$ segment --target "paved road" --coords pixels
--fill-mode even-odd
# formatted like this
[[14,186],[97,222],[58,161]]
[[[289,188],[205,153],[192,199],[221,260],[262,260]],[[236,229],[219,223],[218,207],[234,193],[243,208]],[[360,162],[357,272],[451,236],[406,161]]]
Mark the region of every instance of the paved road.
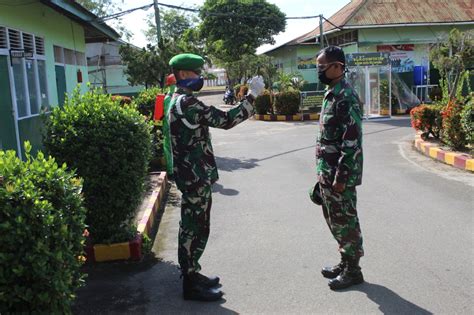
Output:
[[[213,130],[213,141],[221,178],[214,188],[210,241],[202,260],[203,272],[221,275],[226,301],[208,304],[181,300],[179,273],[177,269],[176,239],[179,216],[179,194],[173,188],[153,247],[161,261],[148,260],[145,264],[108,264],[92,268],[87,287],[80,291],[76,313],[95,313],[99,312],[169,314],[173,313],[242,314],[381,314],[473,314],[473,198],[474,176],[435,162],[411,150],[410,142],[414,135],[407,118],[364,123],[364,143],[365,157],[363,185],[358,190],[358,205],[366,255],[361,261],[366,283],[341,292],[330,291],[320,273],[321,266],[338,261],[335,242],[330,235],[319,208],[310,202],[307,192],[314,181],[314,145],[318,124],[314,122],[270,122],[248,121],[228,131]],[[211,104],[219,103],[221,96],[209,96],[202,99]]]

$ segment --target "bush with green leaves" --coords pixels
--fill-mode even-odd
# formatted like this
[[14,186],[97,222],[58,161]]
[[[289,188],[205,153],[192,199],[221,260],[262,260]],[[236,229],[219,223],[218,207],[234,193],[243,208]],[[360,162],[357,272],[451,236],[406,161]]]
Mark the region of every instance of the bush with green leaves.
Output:
[[162,125],[158,122],[153,121],[155,104],[156,96],[164,91],[158,87],[153,87],[151,88],[145,89],[140,92],[137,97],[134,98],[132,102],[132,106],[135,106],[140,113],[145,116],[147,120],[151,122],[153,126],[151,130],[152,146],[152,156],[151,167],[153,170],[164,169],[165,165],[161,165],[161,161],[164,156],[163,145],[164,138],[162,131]]
[[68,170],[65,164],[59,166],[52,157],[45,158],[44,154],[40,152],[34,157],[30,155],[31,145],[27,142],[25,146],[25,161],[20,160],[14,151],[0,152],[0,313],[30,313],[34,312],[51,313],[71,313],[70,307],[75,297],[75,291],[83,284],[83,276],[79,269],[82,263],[86,212],[81,195],[82,182],[73,172]]
[[442,131],[442,113],[443,105],[426,105],[424,104],[413,108],[410,112],[411,120],[411,124],[414,129],[421,132],[421,138],[427,140],[431,134],[435,139],[439,139]]
[[126,241],[134,237],[134,230],[130,223],[141,200],[151,152],[151,126],[133,106],[121,106],[108,95],[95,91],[90,91],[81,96],[77,90],[67,99],[63,109],[59,108],[54,109],[46,122],[46,134],[44,140],[44,144],[49,153],[61,163],[65,162],[71,167],[77,170],[78,175],[84,179],[84,192],[85,204],[88,211],[87,222],[92,240],[96,243],[103,243]]
[[464,129],[461,123],[461,114],[463,110],[464,104],[460,101],[456,99],[451,99],[443,110],[442,113],[443,118],[442,123],[442,135],[441,140],[455,150],[463,150],[467,144],[467,137]]
[[133,98],[132,102],[140,113],[145,116],[149,119],[153,119],[155,104],[156,96],[161,93],[163,93],[162,89],[158,87],[152,87],[147,89],[142,90],[137,96]]
[[260,95],[256,98],[254,106],[257,114],[267,114],[271,112],[272,112],[272,104],[270,92],[267,90],[265,90],[262,95]]
[[461,125],[466,137],[467,144],[471,146],[470,147],[471,151],[474,150],[474,93],[470,93],[472,94],[468,97],[464,106],[461,113]]
[[298,113],[300,108],[300,92],[295,90],[288,90],[278,93],[275,97],[275,103],[274,105],[276,113],[282,115],[293,115]]

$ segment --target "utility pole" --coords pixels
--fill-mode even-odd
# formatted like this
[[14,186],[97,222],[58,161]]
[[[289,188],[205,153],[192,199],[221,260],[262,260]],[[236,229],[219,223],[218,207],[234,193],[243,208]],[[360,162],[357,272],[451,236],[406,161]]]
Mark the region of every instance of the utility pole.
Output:
[[320,42],[320,46],[322,50],[324,47],[323,30],[323,16],[321,13],[319,16],[320,21],[319,19],[320,36],[319,38]]
[[157,44],[161,43],[160,42],[161,33],[160,16],[159,8],[158,4],[158,0],[154,0],[155,21],[156,25],[157,33]]

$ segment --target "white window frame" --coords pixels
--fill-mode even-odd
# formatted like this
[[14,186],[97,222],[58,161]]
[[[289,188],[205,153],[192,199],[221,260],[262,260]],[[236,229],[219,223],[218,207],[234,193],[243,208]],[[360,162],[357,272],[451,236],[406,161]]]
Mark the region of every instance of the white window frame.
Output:
[[[28,32],[24,32],[17,29],[13,29],[0,25],[5,29],[7,41],[7,49],[0,49],[0,55],[7,55],[7,59],[10,65],[8,68],[10,84],[14,114],[16,121],[30,118],[38,116],[41,114],[41,92],[39,79],[38,60],[46,61],[46,56],[44,55],[37,54],[36,47],[37,49],[36,42],[37,38],[41,38],[44,44],[44,38]],[[21,58],[21,66],[22,68],[24,85],[22,90],[25,96],[26,108],[26,114],[20,117],[18,109],[17,102],[15,83],[12,66],[11,65],[12,60],[9,52],[11,48],[9,31],[10,29],[19,32],[21,45],[22,49],[24,49],[23,36],[24,33],[32,36],[33,44],[33,57],[28,59],[32,60],[35,82],[34,82],[36,89],[36,96],[38,113],[31,114],[31,106],[29,94],[29,89],[26,68],[26,58]],[[48,83],[46,79],[45,86],[46,98],[50,101]],[[18,129],[17,129],[17,137],[19,140]]]

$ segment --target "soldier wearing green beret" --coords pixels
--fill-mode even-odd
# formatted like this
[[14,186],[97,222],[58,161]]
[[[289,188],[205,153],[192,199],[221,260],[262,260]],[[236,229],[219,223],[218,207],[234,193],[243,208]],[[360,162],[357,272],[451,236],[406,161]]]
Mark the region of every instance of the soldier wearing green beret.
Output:
[[219,300],[223,294],[217,287],[220,281],[218,277],[207,277],[200,273],[201,267],[198,262],[204,251],[210,231],[210,214],[212,199],[212,191],[211,186],[219,179],[209,131],[209,127],[229,129],[249,118],[254,112],[253,103],[256,97],[263,92],[264,86],[262,77],[254,77],[249,83],[250,89],[245,99],[229,110],[223,111],[213,106],[206,106],[192,94],[203,87],[204,80],[200,74],[204,61],[203,57],[193,54],[186,53],[175,56],[169,62],[175,76],[177,89],[172,97],[168,117],[169,121],[173,158],[173,175],[178,188],[182,192],[181,211],[181,216],[178,245],[178,258],[183,278],[183,297],[187,299],[205,301],[212,301]]

